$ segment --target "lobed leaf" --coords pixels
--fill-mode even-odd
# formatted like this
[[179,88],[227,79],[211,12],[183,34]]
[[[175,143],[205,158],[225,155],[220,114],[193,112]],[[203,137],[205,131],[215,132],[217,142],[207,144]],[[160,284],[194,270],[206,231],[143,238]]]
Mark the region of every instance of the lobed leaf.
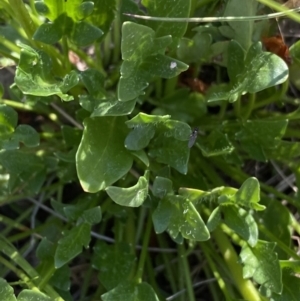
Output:
[[138,207],[142,205],[146,198],[148,194],[148,181],[145,173],[145,176],[143,176],[139,177],[137,184],[129,188],[124,188],[112,186],[106,187],[106,191],[110,198],[116,203],[122,206],[134,207]]
[[38,96],[44,96],[57,95],[66,101],[72,100],[74,98],[65,93],[77,84],[79,80],[75,71],[72,71],[61,80],[56,80],[51,73],[52,67],[52,63],[50,57],[45,53],[41,51],[37,51],[30,47],[24,44],[20,44],[22,48],[19,65],[18,65],[15,77],[15,81],[17,85],[23,93]]
[[74,258],[82,252],[83,245],[86,249],[88,246],[90,241],[90,237],[91,225],[87,223],[83,223],[77,226],[76,226],[65,234],[65,236],[58,241],[58,246],[55,253],[55,268],[60,268],[61,267]]
[[139,25],[131,22],[124,22],[122,28],[122,43],[121,45],[122,57],[124,61],[121,67],[121,76],[118,87],[118,97],[120,101],[128,101],[134,99],[143,93],[143,90],[149,85],[149,81],[153,80],[157,76],[165,78],[169,78],[177,76],[179,73],[187,69],[187,65],[177,60],[164,55],[165,49],[171,42],[171,37],[166,37],[156,38],[155,33],[152,29],[143,25]]
[[243,272],[243,277],[248,278],[253,277],[254,281],[261,285],[260,291],[266,296],[269,296],[273,292],[280,294],[282,291],[282,274],[277,256],[277,255],[274,251],[275,243],[263,241],[259,240],[254,248],[252,248],[246,245],[242,249],[240,255],[243,265],[244,263]]
[[132,163],[132,157],[123,145],[126,135],[126,129],[124,126],[125,118],[121,117],[97,117],[93,118],[87,118],[84,122],[84,130],[82,139],[76,155],[76,163],[78,176],[81,184],[84,190],[90,192],[96,192],[104,189],[112,184],[125,175],[130,170]]
[[1,297],[6,301],[17,301],[17,300],[14,294],[14,289],[9,285],[5,279],[1,278],[0,279],[0,287]]

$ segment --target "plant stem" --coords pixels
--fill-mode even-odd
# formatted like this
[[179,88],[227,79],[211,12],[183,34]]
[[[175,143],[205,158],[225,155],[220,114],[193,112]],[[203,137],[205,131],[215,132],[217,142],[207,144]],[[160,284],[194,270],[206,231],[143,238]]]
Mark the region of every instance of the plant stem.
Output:
[[207,243],[201,243],[201,249],[203,252],[207,260],[211,270],[219,285],[219,287],[223,293],[226,299],[227,300],[231,300],[229,293],[226,287],[226,285],[222,277],[219,272],[217,267],[213,261],[210,255],[210,251],[207,247]]
[[162,80],[161,78],[157,78],[155,81],[155,89],[156,99],[158,99],[159,100],[162,96]]
[[147,254],[148,252],[147,248],[149,243],[152,226],[152,215],[150,214],[149,213],[148,217],[145,230],[144,237],[143,241],[142,248],[136,274],[135,279],[138,283],[141,283],[142,281],[142,277]]
[[188,262],[187,260],[186,251],[184,245],[185,244],[179,244],[178,247],[180,257],[183,268],[183,272],[185,280],[188,297],[188,300],[190,301],[194,301],[196,300],[195,297],[192,283],[191,279],[191,275]]
[[240,118],[241,116],[241,97],[240,95],[236,101],[235,101],[233,105],[234,105],[234,111],[237,118]]
[[115,63],[119,62],[121,54],[121,28],[120,11],[121,1],[119,0],[116,1],[116,6],[117,10],[115,15],[115,19],[113,25],[113,42],[114,40],[113,55],[112,62]]
[[[249,175],[245,173],[238,168],[233,167],[233,166],[228,164],[223,161],[218,160],[217,158],[213,158],[211,161],[215,166],[238,183],[241,184],[248,178],[249,178]],[[260,183],[261,188],[267,193],[270,193],[279,198],[279,199],[283,199],[287,201],[291,204],[295,206],[296,208],[300,209],[300,205],[298,201],[292,197],[289,196],[276,190],[276,189],[261,182]]]
[[177,84],[178,78],[177,76],[166,80],[165,84],[164,95],[164,96],[168,96],[169,95],[174,91]]
[[239,291],[244,298],[253,301],[262,301],[255,287],[250,280],[243,279],[243,275],[242,266],[240,265],[238,257],[232,245],[226,235],[218,228],[213,232],[213,236],[217,243],[220,251],[227,265],[228,269],[229,269]]
[[62,40],[62,46],[64,58],[64,64],[66,69],[66,73],[70,72],[71,68],[71,64],[69,58],[69,52],[68,41],[66,35],[63,35]]
[[111,31],[109,31],[106,35],[103,42],[103,64],[104,66],[108,66],[110,61],[111,55],[111,40],[112,36],[111,35]]
[[248,120],[251,115],[252,112],[254,107],[256,98],[256,94],[254,93],[249,93],[249,100],[248,107],[247,105],[246,111],[243,118],[244,120]]
[[35,42],[33,42],[32,37],[36,29],[35,25],[34,25],[28,12],[23,1],[21,0],[8,0],[9,3],[12,8],[13,16],[12,16],[15,20],[19,22],[20,25],[24,30],[31,44],[35,45]]
[[[172,291],[173,294],[177,291],[175,277],[174,277],[176,273],[175,272],[171,263],[166,253],[162,252],[161,256],[162,256],[164,264],[165,264],[166,272],[168,276],[168,277]],[[165,248],[167,247],[167,245],[164,240],[163,240],[161,235],[158,235],[157,237],[160,247]]]
[[225,115],[228,104],[227,102],[223,101],[220,105],[220,110],[218,116],[219,120],[223,120],[223,119]]

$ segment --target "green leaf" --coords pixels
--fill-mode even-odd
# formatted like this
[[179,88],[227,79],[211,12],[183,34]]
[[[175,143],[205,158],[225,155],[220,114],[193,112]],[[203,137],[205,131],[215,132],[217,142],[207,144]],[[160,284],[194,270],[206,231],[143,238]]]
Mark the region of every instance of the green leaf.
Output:
[[115,17],[116,1],[117,0],[102,0],[100,1],[95,1],[93,2],[94,6],[93,13],[86,19],[89,21],[94,25],[102,29],[104,33],[108,32],[113,21]]
[[[261,52],[252,57],[251,48],[257,47],[257,44],[253,44],[248,53],[247,52],[246,63],[243,77],[241,80],[244,89],[250,93],[255,93],[273,86],[278,85],[286,81],[288,77],[288,67],[284,61],[278,56],[274,54],[267,52]],[[261,50],[261,45],[259,42],[259,46]]]
[[167,230],[168,227],[171,219],[171,215],[175,212],[173,211],[174,207],[167,199],[161,199],[158,204],[157,208],[153,211],[152,218],[156,234],[158,234],[162,233]]
[[128,278],[132,269],[134,265],[135,260],[135,256],[132,254],[131,249],[128,245],[124,244],[119,244],[112,246],[110,246],[100,241],[94,248],[94,252],[92,262],[93,266],[100,272],[98,277],[100,281],[106,289],[106,290],[110,290],[118,286],[124,279]]
[[238,208],[234,206],[221,206],[221,210],[224,215],[224,220],[225,224],[245,240],[248,242],[251,247],[253,247],[256,245],[258,238],[258,228],[254,218],[250,213],[246,211],[242,208]]
[[[69,221],[77,221],[82,215],[84,210],[88,207],[88,203],[83,201],[82,201],[75,204],[63,204],[63,215],[66,216]],[[51,203],[56,207],[58,211],[60,210],[60,206],[55,202]]]
[[[160,1],[158,0],[142,0],[142,4],[146,7],[148,11],[148,15],[159,17],[170,17],[185,18],[189,17],[190,12],[191,0],[178,0],[175,2],[171,0]],[[187,22],[149,22],[149,26],[151,26],[155,31],[157,36],[170,35],[174,37],[182,37],[187,29]]]
[[119,116],[128,115],[133,112],[134,107],[135,109],[136,99],[125,102],[124,102],[116,100],[110,100],[102,102],[94,108],[93,112],[90,117],[103,116]]
[[50,11],[48,7],[44,1],[42,0],[38,0],[33,4],[35,4],[35,8],[38,13],[42,15],[46,15],[45,16],[50,14]]
[[300,62],[300,41],[298,41],[292,45],[289,50],[290,52],[290,54],[293,62],[294,60],[298,65]]
[[61,128],[62,135],[65,143],[68,147],[78,146],[81,140],[82,132],[82,131],[76,128],[66,125],[62,125]]
[[236,134],[236,138],[242,142],[247,140],[251,140],[260,144],[264,147],[270,146],[271,143],[274,147],[283,136],[286,130],[288,124],[288,120],[248,120],[244,125],[241,131]]
[[90,224],[91,225],[97,224],[101,222],[102,216],[101,207],[99,206],[96,207],[88,209],[83,212],[82,217],[85,222]]
[[[231,21],[233,22],[229,22],[229,26],[233,29],[234,37],[230,37],[238,41],[242,48],[247,51],[252,43],[252,38],[254,26],[254,21],[237,22]],[[224,12],[224,16],[253,16],[257,14],[258,3],[254,0],[250,0],[246,2],[241,5],[239,0],[230,0],[226,2],[226,7]]]
[[[53,271],[54,265],[54,258],[56,247],[56,245],[48,240],[48,239],[44,237],[38,246],[37,251],[37,256],[40,261],[38,268],[37,266],[37,271],[43,278],[43,275],[49,275],[49,271]],[[70,270],[68,266],[64,266],[54,271],[52,276],[50,279],[49,283],[57,288],[67,291],[70,287]]]
[[112,186],[106,187],[106,191],[110,198],[116,203],[123,206],[134,207],[138,207],[142,205],[146,198],[148,194],[148,181],[145,173],[145,176],[143,176],[139,177],[137,184],[129,188],[124,188]]
[[295,159],[295,158],[300,156],[300,142],[293,142],[281,140],[276,147],[277,148],[271,147],[273,148],[266,148],[264,151],[269,159],[275,159],[282,162],[289,163],[291,159]]
[[37,29],[32,38],[34,40],[48,44],[53,44],[57,42],[62,38],[63,34],[63,32],[59,22],[55,22],[53,23],[45,23],[43,24]]
[[210,236],[209,232],[204,223],[200,215],[197,211],[192,202],[186,199],[181,196],[174,196],[168,195],[167,199],[171,204],[173,208],[171,217],[170,222],[168,228],[168,232],[170,233],[171,237],[175,239],[180,232],[184,238],[198,241],[203,241],[208,240]]
[[78,14],[80,19],[83,19],[89,16],[93,12],[94,6],[94,2],[88,1],[84,2],[78,7]]
[[272,243],[259,240],[254,248],[248,247],[247,245],[243,247],[240,256],[242,261],[244,265],[243,270],[243,277],[248,278],[253,277],[254,281],[261,285],[260,290],[263,295],[268,296],[273,292],[280,294],[282,291],[282,276],[280,267],[277,255],[274,251],[275,243]]
[[103,301],[125,301],[123,300],[130,301],[159,301],[159,300],[154,291],[150,285],[144,282],[138,284],[136,283],[126,281],[121,283],[116,287],[108,292],[102,295],[101,297]]
[[31,290],[23,289],[18,296],[18,301],[29,301],[33,300],[44,301],[51,301],[51,298],[48,296],[40,292],[35,291]]
[[180,228],[180,232],[184,238],[199,241],[203,241],[207,240],[211,237],[210,236],[209,232],[204,223],[200,215],[192,203],[192,202],[187,201],[182,204],[183,213],[183,217],[184,221]]
[[90,95],[97,97],[98,99],[102,98],[107,95],[104,87],[105,79],[104,75],[97,70],[97,69],[90,68],[86,70],[81,72],[79,76],[83,83],[87,89]]
[[45,237],[43,237],[37,248],[36,253],[37,256],[40,261],[48,261],[53,263],[53,257],[55,253],[55,244],[51,242]]
[[[183,121],[189,123],[193,123],[195,119],[199,118],[205,115],[207,111],[205,100],[203,95],[199,93],[194,92],[190,93],[189,89],[184,88],[182,89],[178,89],[167,95],[162,99],[160,99],[160,107],[154,110],[152,113],[158,115],[171,115],[173,119]],[[181,101],[184,99],[186,101]]]
[[258,204],[260,200],[260,187],[259,183],[257,179],[253,177],[251,177],[246,180],[242,185],[238,191],[234,196],[233,198],[238,205],[245,206],[246,208],[258,210],[264,210],[265,207],[259,204]]
[[201,139],[198,139],[198,143],[201,150],[204,156],[208,157],[213,156],[217,156],[221,155],[230,154],[234,149],[233,145],[232,145],[227,136],[227,134],[223,134],[221,131],[217,130],[213,130],[207,137],[201,137]]
[[82,47],[83,46],[87,46],[91,44],[96,40],[100,38],[103,34],[102,30],[86,22],[82,21],[83,22],[78,22],[74,23],[73,31],[71,37],[72,41],[77,45]]
[[180,188],[179,191],[179,195],[189,199],[191,201],[196,204],[204,202],[217,202],[218,198],[221,196],[225,195],[230,197],[234,195],[235,194],[237,190],[233,188],[227,187],[218,187],[210,191],[204,191],[196,189],[184,188]]
[[[288,77],[288,67],[284,61],[278,56],[272,53],[262,51],[262,47],[260,42],[258,42],[253,44],[248,51],[245,61],[241,62],[241,66],[244,66],[243,71],[238,70],[239,74],[236,78],[233,75],[233,71],[229,68],[230,72],[230,76],[234,77],[231,82],[231,86],[216,86],[219,88],[214,88],[208,95],[208,102],[223,100],[228,100],[232,102],[236,101],[240,95],[247,93],[256,93],[270,87],[278,85],[286,81]],[[236,44],[235,47],[239,47]]]
[[148,115],[144,113],[140,113],[138,114],[130,120],[126,121],[126,125],[130,128],[133,128],[137,126],[143,125],[143,124],[147,125],[151,124],[149,125],[157,126],[159,123],[167,121],[171,117],[170,115],[162,116],[152,115]]
[[23,93],[38,96],[44,96],[57,95],[66,101],[72,100],[74,98],[65,93],[77,84],[79,80],[75,71],[71,71],[70,74],[67,74],[64,79],[60,80],[55,79],[52,74],[52,63],[50,57],[45,53],[41,51],[36,51],[30,47],[24,44],[19,44],[22,48],[19,64],[16,72],[15,81],[18,86]]
[[131,151],[132,155],[133,155],[139,159],[141,161],[148,167],[149,167],[150,161],[149,163],[149,159],[145,151],[141,150],[137,151]]
[[241,45],[234,40],[231,40],[228,46],[228,59],[227,70],[229,77],[232,82],[234,82],[238,81],[238,76],[242,74],[243,73],[244,65],[245,53]]
[[228,41],[222,41],[214,43],[211,46],[211,52],[210,59],[216,64],[225,67],[227,67],[228,63],[228,46],[230,42]]
[[187,65],[177,60],[164,55],[165,49],[171,42],[171,37],[155,38],[155,33],[151,28],[131,22],[124,22],[122,29],[122,42],[121,46],[123,63],[121,67],[121,76],[118,88],[118,98],[122,101],[128,101],[134,99],[143,93],[143,90],[148,86],[150,81],[157,77],[171,78],[176,76],[183,71],[185,71],[188,67]]
[[[52,21],[52,24],[42,24],[38,29],[34,35],[34,39],[47,43],[52,43],[56,42],[64,35],[66,36],[79,46],[87,46],[102,36],[103,32],[97,27],[83,20],[84,19],[90,16],[93,11],[94,3],[90,1],[83,2],[82,0],[70,1],[65,1],[58,5],[56,1],[46,0],[44,2],[40,1],[36,1],[36,7],[37,11],[46,16],[50,20]],[[47,36],[47,31],[51,32],[48,38]]]
[[172,137],[168,137],[162,134],[155,138],[149,152],[150,156],[156,159],[156,161],[162,163],[167,164],[174,168],[182,174],[186,174],[187,172],[189,156],[189,149],[187,145],[187,141],[181,141],[177,140]]
[[148,115],[141,113],[125,123],[130,127],[135,129],[126,137],[125,144],[126,148],[133,150],[139,150],[145,148],[154,136],[156,128],[162,133],[155,139],[149,153],[150,156],[155,157],[158,162],[168,164],[182,173],[186,173],[189,153],[189,150],[187,144],[191,130],[187,124],[179,121],[169,120],[169,116],[162,116]]
[[65,266],[62,267],[58,269],[56,269],[53,275],[50,279],[49,284],[61,290],[65,291],[69,291],[70,289],[71,283],[70,278],[71,280],[71,272],[69,267],[65,265]]
[[124,123],[127,120],[123,117],[97,117],[93,118],[87,118],[84,122],[84,130],[82,139],[76,155],[76,163],[79,180],[84,190],[90,192],[96,192],[104,189],[112,184],[125,175],[130,170],[132,163],[132,157],[123,145],[127,132]]
[[19,173],[10,173],[9,185],[9,189],[11,192],[16,190],[17,188],[21,191],[26,194],[37,194],[40,190],[46,178],[46,170],[45,166],[33,167],[35,166],[35,162],[31,162],[33,163],[28,170],[23,171]]
[[[265,227],[265,228],[269,233],[274,235],[279,240],[287,246],[291,246],[290,222],[290,213],[286,206],[275,200],[268,198],[264,200],[264,204],[267,204],[266,209],[260,213],[259,217],[260,224]],[[277,245],[275,251],[276,251],[280,259],[288,259],[288,255]],[[270,239],[267,233],[260,233],[260,239]],[[274,222],[274,217],[276,217],[276,222]]]
[[180,73],[186,70],[187,70],[188,66],[184,63],[175,59],[166,56],[162,54],[154,54],[156,55],[147,56],[139,66],[144,77],[151,79],[154,77],[160,77],[168,79],[176,76]]
[[196,33],[192,40],[187,38],[182,38],[179,43],[177,50],[177,52],[178,58],[182,60],[187,63],[192,63],[203,62],[207,61],[211,54],[211,48],[212,38],[210,34],[203,32],[199,32],[201,33]]
[[156,127],[161,123],[166,122],[170,117],[169,115],[163,116],[148,115],[143,113],[140,113],[134,117],[130,120],[125,122],[128,127],[133,129],[127,136],[125,142],[125,148],[132,150],[140,150],[146,147],[154,136]]
[[283,290],[281,294],[275,294],[275,292],[272,296],[272,300],[277,301],[298,301],[299,299],[300,294],[299,277],[293,273],[293,272],[290,268],[286,268],[282,270]]
[[167,137],[173,137],[178,140],[183,141],[188,141],[191,133],[192,131],[189,125],[183,122],[175,120],[166,120],[163,125],[167,128],[166,129],[163,134]]
[[76,147],[72,149],[68,152],[67,153],[63,152],[55,152],[54,155],[61,161],[67,162],[70,163],[75,163],[75,158],[77,150],[77,147]]
[[14,130],[17,125],[18,119],[18,115],[16,111],[12,108],[8,106],[0,104],[0,138],[1,140],[6,138],[9,137],[10,134],[14,132]]
[[163,198],[168,194],[173,194],[172,182],[170,179],[158,176],[154,178],[155,179],[153,183],[153,190],[152,188],[153,195],[159,198]]
[[155,132],[155,127],[151,125],[149,126],[141,126],[133,128],[133,129],[127,136],[125,142],[125,147],[130,150],[141,150],[146,147],[147,147],[150,141],[154,136]]
[[20,124],[16,129],[12,137],[13,140],[15,141],[24,143],[25,146],[30,147],[34,147],[38,146],[40,142],[40,138],[38,133],[37,133],[35,129],[28,125],[24,125]]
[[8,151],[0,151],[0,164],[5,168],[6,168],[9,173],[16,173],[18,174],[22,172],[28,171],[32,172],[32,170],[39,169],[43,168],[44,166],[42,161],[41,158],[31,153],[27,153],[19,150],[12,150]]
[[2,300],[9,301],[17,301],[17,300],[14,294],[14,289],[9,285],[5,279],[1,278],[0,279],[0,288],[1,296]]
[[215,230],[218,227],[221,222],[222,218],[221,214],[221,210],[220,206],[219,206],[215,208],[209,217],[209,218],[206,225],[209,231],[211,232]]
[[90,237],[91,225],[87,223],[82,223],[66,233],[65,236],[58,241],[58,246],[55,255],[55,268],[59,268],[74,258],[82,252],[82,246],[88,247],[90,241]]
[[264,149],[268,149],[273,148],[278,145],[286,130],[288,124],[288,120],[248,120],[243,126],[240,132],[236,133],[236,139],[240,141],[244,149],[254,158],[261,161],[265,161],[266,159],[265,153]]

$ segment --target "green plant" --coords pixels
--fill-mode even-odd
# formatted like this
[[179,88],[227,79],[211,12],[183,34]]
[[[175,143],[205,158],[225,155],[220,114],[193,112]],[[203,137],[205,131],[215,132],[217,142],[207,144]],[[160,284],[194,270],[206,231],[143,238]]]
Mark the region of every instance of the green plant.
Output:
[[[291,66],[276,54],[265,51],[260,40],[270,30],[271,18],[280,15],[267,11],[267,4],[298,20],[295,10],[287,11],[272,1],[253,1],[181,0],[142,1],[139,5],[133,0],[116,1],[46,0],[24,2],[19,0],[0,0],[1,22],[0,60],[4,67],[17,63],[14,81],[0,105],[0,193],[2,229],[0,239],[1,288],[2,300],[194,300],[299,300],[299,256],[292,240],[300,231],[296,213],[300,207],[297,189],[300,177],[299,162],[300,148],[298,127],[300,116],[298,100],[288,91],[290,81],[298,88],[299,42],[290,47]],[[205,94],[193,91],[191,81],[199,84],[198,73],[207,68]],[[207,17],[208,24],[196,26],[173,18]],[[157,21],[134,18],[125,14],[143,15],[142,5]],[[26,115],[41,122],[37,124],[26,122]],[[295,184],[291,183],[284,173],[292,173]],[[281,182],[289,184],[280,190],[274,183]],[[38,260],[38,265],[28,258],[28,254]]]

